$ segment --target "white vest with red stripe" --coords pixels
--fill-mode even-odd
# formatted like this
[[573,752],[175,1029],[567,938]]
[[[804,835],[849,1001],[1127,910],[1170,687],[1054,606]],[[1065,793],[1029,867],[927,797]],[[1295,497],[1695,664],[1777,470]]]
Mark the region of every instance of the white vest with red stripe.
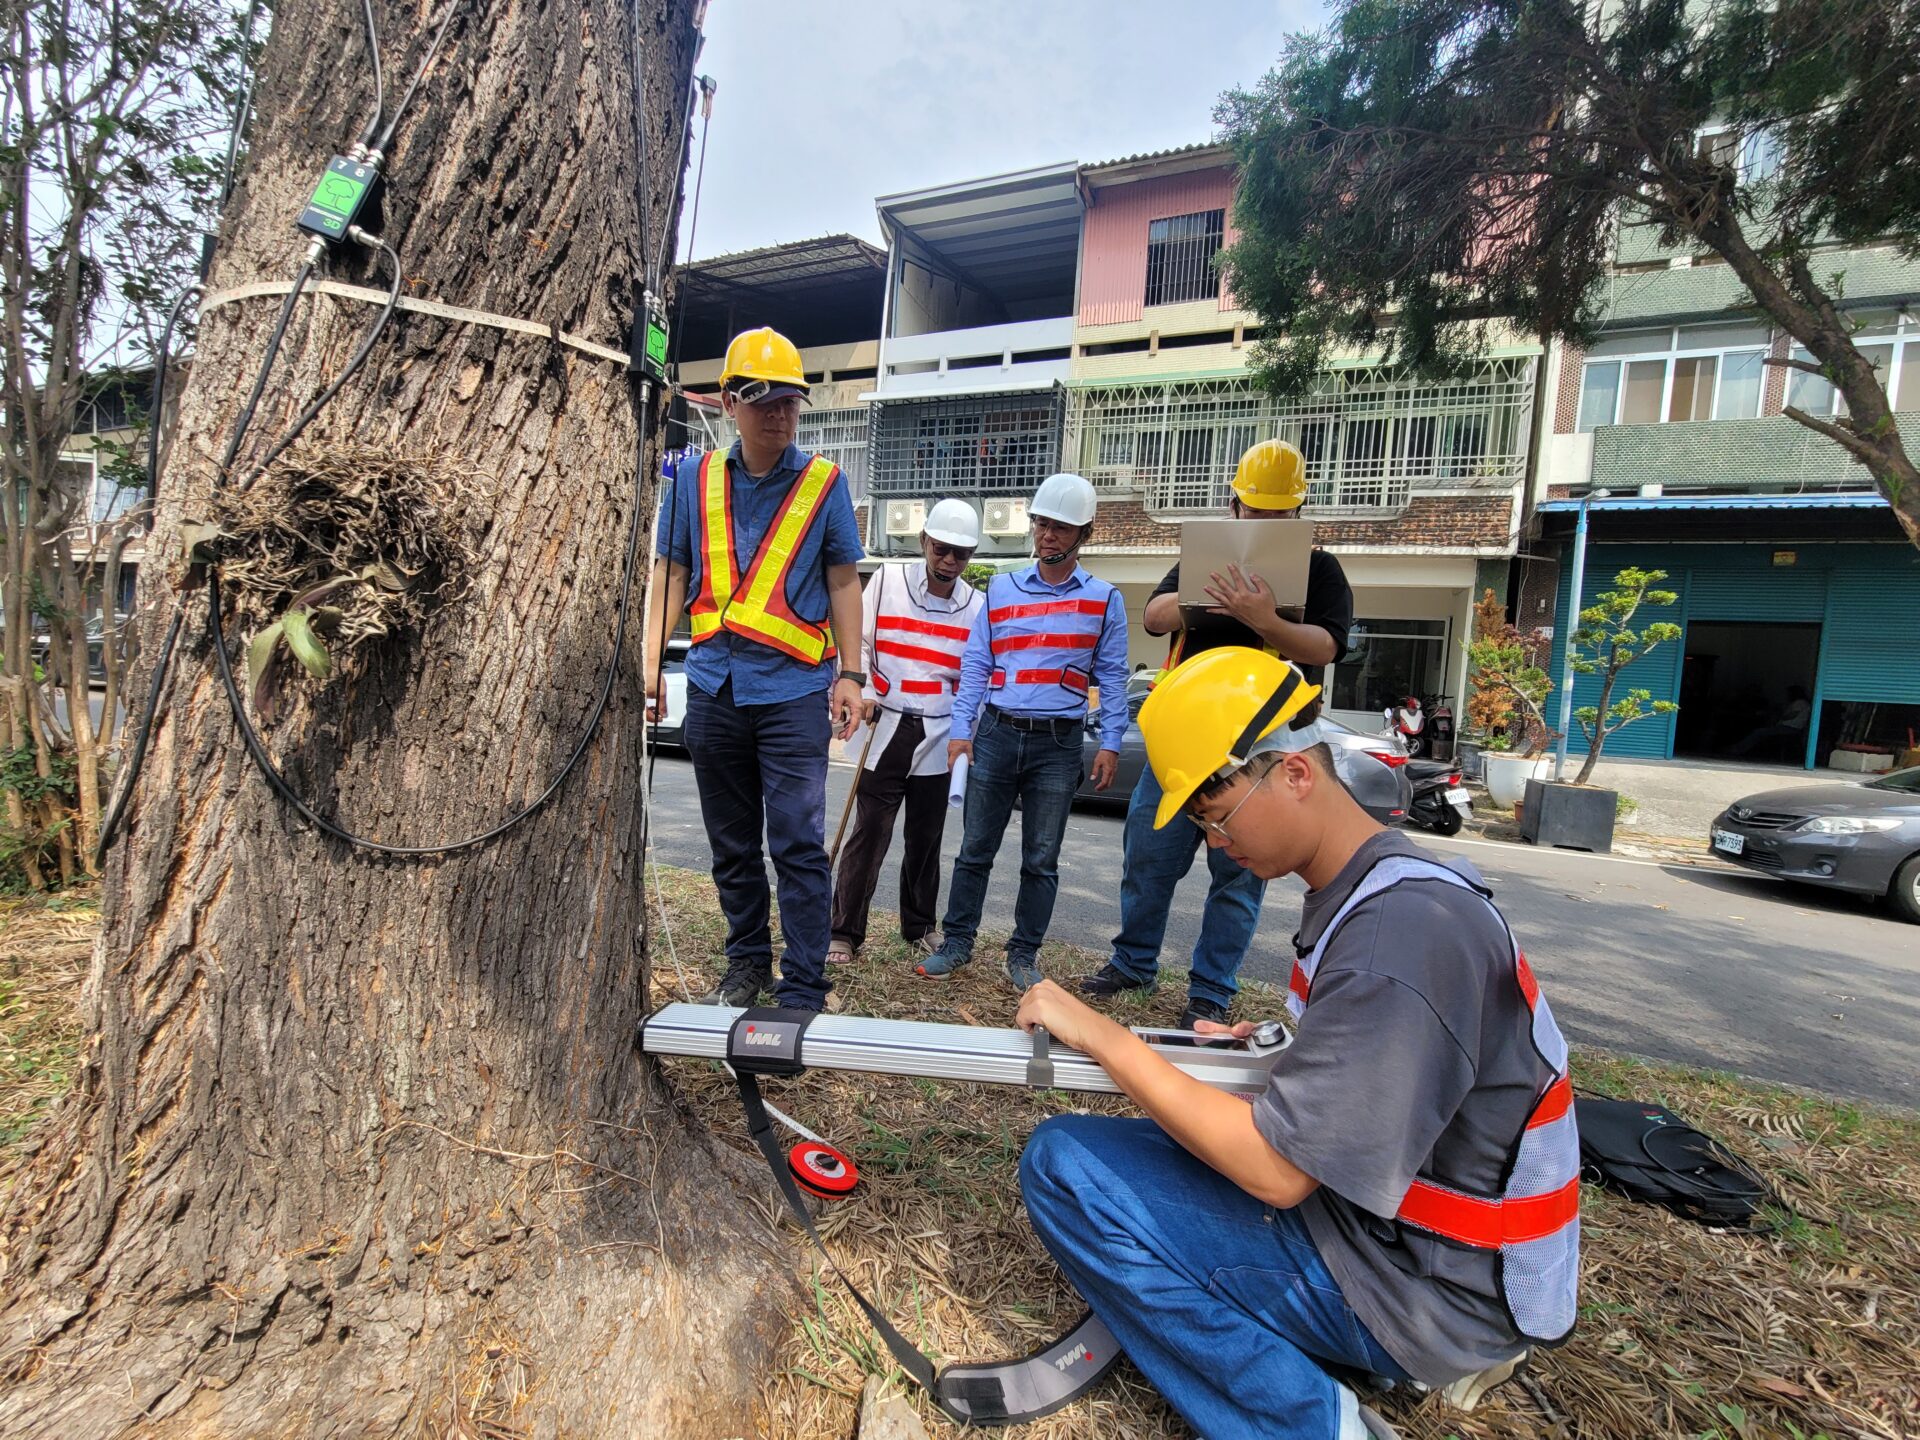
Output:
[[988,703],[1019,714],[1084,714],[1092,681],[1091,667],[1114,587],[1090,575],[1072,594],[1027,590],[1018,584],[1015,575],[999,574],[989,582],[986,601],[992,666],[988,683]]
[[[1565,1041],[1509,926],[1500,917],[1512,950],[1511,973],[1531,1016],[1531,1044],[1552,1073],[1508,1154],[1504,1184],[1498,1194],[1473,1194],[1442,1185],[1421,1174],[1410,1187],[1395,1218],[1402,1223],[1450,1242],[1499,1254],[1501,1291],[1511,1320],[1522,1336],[1543,1344],[1559,1343],[1572,1331],[1576,1316],[1579,1245],[1578,1199],[1580,1162]],[[1405,880],[1432,880],[1456,886],[1480,898],[1499,916],[1488,895],[1451,867],[1423,857],[1395,854],[1380,860],[1364,875],[1327,924],[1311,950],[1297,957],[1289,985],[1288,1010],[1299,1021],[1307,1008],[1316,971],[1334,934],[1360,904]]]
[[865,599],[866,695],[880,707],[871,747],[858,735],[847,742],[856,754],[866,750],[869,769],[877,767],[890,744],[902,714],[918,714],[924,725],[909,774],[919,775],[947,773],[946,747],[962,656],[984,597],[963,580],[956,580],[952,596],[944,599],[928,592],[923,561],[882,565],[869,583]]

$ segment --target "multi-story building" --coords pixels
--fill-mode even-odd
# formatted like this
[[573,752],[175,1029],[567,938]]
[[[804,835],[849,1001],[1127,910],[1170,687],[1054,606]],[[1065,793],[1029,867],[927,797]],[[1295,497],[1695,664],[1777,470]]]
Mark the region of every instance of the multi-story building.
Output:
[[[1213,262],[1232,235],[1234,172],[1225,147],[1202,145],[1086,167],[1079,174],[1085,204],[1063,459],[1103,489],[1101,524],[1085,563],[1124,591],[1136,623],[1146,597],[1178,554],[1180,520],[1224,513],[1237,460],[1253,442],[1277,436],[1298,445],[1309,464],[1308,506],[1318,542],[1338,555],[1354,589],[1356,623],[1348,653],[1328,674],[1331,710],[1357,728],[1377,728],[1382,710],[1408,693],[1457,701],[1465,679],[1462,643],[1480,585],[1505,593],[1526,469],[1539,346],[1495,345],[1480,372],[1444,384],[1413,379],[1359,353],[1343,359],[1308,396],[1282,400],[1254,388],[1246,369],[1258,319],[1235,304]],[[1136,631],[1136,660],[1164,645]]]
[[742,330],[770,325],[795,342],[812,389],[809,406],[803,408],[797,444],[839,463],[849,480],[857,509],[865,510],[867,495],[869,406],[864,397],[877,377],[887,254],[852,235],[834,235],[722,256],[688,265],[681,270],[672,347],[677,354],[681,398],[674,411],[669,457],[732,443],[733,431],[721,413],[718,398],[720,373],[729,340]]
[[912,552],[927,508],[947,495],[970,499],[982,510],[983,542],[977,558],[989,562],[1030,554],[1026,501],[1041,479],[1060,467],[1060,442],[1074,326],[1074,299],[1082,209],[1078,167],[1069,163],[879,198],[876,205],[888,247],[885,313],[869,443],[869,480],[873,504],[867,543],[877,556]]
[[[1684,636],[1629,666],[1620,683],[1680,705],[1677,714],[1641,720],[1608,742],[1609,757],[1723,757],[1823,766],[1842,742],[1904,748],[1920,730],[1920,561],[1867,474],[1834,443],[1781,414],[1785,405],[1829,417],[1843,404],[1823,378],[1772,362],[1800,356],[1784,334],[1754,312],[1729,268],[1706,254],[1663,250],[1650,226],[1624,224],[1618,235],[1607,317],[1600,340],[1587,352],[1556,348],[1549,370],[1553,417],[1535,483],[1536,511],[1515,606],[1516,623],[1553,627],[1555,681],[1563,680],[1572,547],[1582,506],[1590,518],[1582,601],[1589,604],[1624,566],[1663,570],[1679,601],[1669,610],[1639,617],[1678,622]],[[1920,323],[1907,310],[1920,296],[1920,267],[1888,246],[1830,250],[1813,259],[1818,274],[1843,273],[1839,292],[1900,413],[1920,413]],[[1755,733],[1796,713],[1811,717],[1802,737]],[[1598,682],[1577,676],[1575,704],[1593,704]]]
[[681,329],[681,380],[692,398],[687,444],[730,439],[705,406],[729,335],[750,325],[774,324],[799,344],[816,394],[802,421],[800,444],[827,452],[854,476],[870,554],[911,554],[928,507],[949,495],[975,503],[983,519],[982,562],[1012,565],[1031,554],[1026,499],[1050,471],[1075,468],[1103,490],[1099,524],[1084,563],[1122,589],[1136,623],[1133,661],[1157,665],[1166,646],[1137,627],[1146,598],[1178,555],[1181,520],[1224,513],[1238,456],[1260,438],[1287,437],[1307,456],[1317,539],[1339,555],[1354,587],[1357,619],[1349,654],[1330,671],[1332,710],[1357,728],[1377,728],[1381,710],[1406,693],[1459,700],[1469,607],[1483,585],[1505,594],[1534,422],[1537,345],[1495,345],[1480,372],[1447,384],[1413,380],[1360,353],[1343,360],[1307,398],[1279,401],[1252,386],[1246,365],[1258,322],[1223,290],[1213,259],[1230,236],[1234,175],[1223,147],[1200,146],[1087,167],[1066,163],[880,198],[877,204],[885,254],[846,236],[731,255],[688,267]]

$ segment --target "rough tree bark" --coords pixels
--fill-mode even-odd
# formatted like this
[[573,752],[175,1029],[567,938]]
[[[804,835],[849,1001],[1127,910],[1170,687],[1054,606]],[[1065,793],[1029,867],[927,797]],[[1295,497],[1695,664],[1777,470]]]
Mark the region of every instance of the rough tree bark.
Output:
[[[439,1430],[475,1403],[512,1433],[689,1436],[743,1434],[775,1329],[766,1234],[734,1176],[631,1050],[646,981],[639,650],[634,643],[598,739],[556,803],[497,843],[444,860],[396,864],[349,851],[302,827],[247,763],[203,640],[183,647],[126,838],[111,857],[82,1074],[13,1192],[4,1226],[2,1433],[365,1436]],[[404,313],[311,433],[456,453],[480,472],[488,507],[482,560],[470,593],[355,679],[319,688],[268,733],[293,782],[321,811],[388,842],[421,843],[474,832],[538,793],[577,740],[609,653],[634,462],[636,416],[624,371],[545,340]],[[397,137],[381,229],[402,255],[409,294],[545,323],[622,348],[642,246],[635,200],[633,31],[644,49],[653,229],[670,224],[678,193],[676,128],[693,61],[692,0],[461,0],[446,47]],[[228,215],[211,289],[293,274],[305,243],[290,225],[325,161],[357,132],[372,94],[355,0],[279,7],[264,63],[249,171]],[[181,572],[176,522],[205,510],[212,466],[280,305],[270,297],[217,307],[202,324],[143,586]],[[375,313],[357,302],[304,298],[254,434],[262,446],[344,361]],[[379,0],[390,104],[443,11]],[[348,257],[335,277],[378,285],[385,276]],[[151,658],[169,613],[151,605],[143,651]],[[203,631],[204,593],[192,592],[188,635]]]

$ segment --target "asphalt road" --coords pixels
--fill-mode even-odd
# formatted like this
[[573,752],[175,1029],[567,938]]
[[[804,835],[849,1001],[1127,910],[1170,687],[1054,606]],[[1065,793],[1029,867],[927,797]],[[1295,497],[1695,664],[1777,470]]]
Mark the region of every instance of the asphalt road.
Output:
[[[1920,930],[1856,899],[1715,868],[1641,861],[1422,834],[1418,838],[1436,852],[1464,854],[1488,879],[1570,1039],[1678,1062],[1719,1068],[1838,1094],[1920,1107]],[[1121,819],[1115,814],[1077,812],[1066,835],[1052,937],[1097,949],[1107,945],[1117,924]],[[662,755],[655,776],[655,846],[661,863],[703,870],[710,862],[688,761]],[[1259,932],[1243,973],[1284,985],[1304,886],[1288,878],[1270,885]],[[1177,896],[1165,946],[1169,964],[1182,968],[1196,936],[1206,870],[1197,862]],[[992,879],[984,929],[1005,931],[1017,883],[1017,837],[1010,837]],[[829,772],[828,839],[846,795],[852,770],[839,764]],[[877,909],[896,906],[898,839],[875,894]],[[959,812],[951,812],[943,846],[949,863],[959,841]],[[1162,976],[1171,1016],[1178,998]]]

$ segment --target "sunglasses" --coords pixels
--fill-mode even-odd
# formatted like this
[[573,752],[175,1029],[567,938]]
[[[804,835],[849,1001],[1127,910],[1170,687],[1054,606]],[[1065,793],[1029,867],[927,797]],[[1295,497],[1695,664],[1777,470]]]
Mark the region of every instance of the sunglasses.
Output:
[[929,540],[928,545],[934,558],[942,559],[955,558],[965,561],[970,559],[974,552],[974,548],[948,545],[941,542]]
[[1239,811],[1273,772],[1269,771],[1258,778],[1229,813],[1217,821],[1203,818],[1191,810],[1185,810],[1186,817],[1207,834],[1230,842],[1232,838],[1227,828]]

